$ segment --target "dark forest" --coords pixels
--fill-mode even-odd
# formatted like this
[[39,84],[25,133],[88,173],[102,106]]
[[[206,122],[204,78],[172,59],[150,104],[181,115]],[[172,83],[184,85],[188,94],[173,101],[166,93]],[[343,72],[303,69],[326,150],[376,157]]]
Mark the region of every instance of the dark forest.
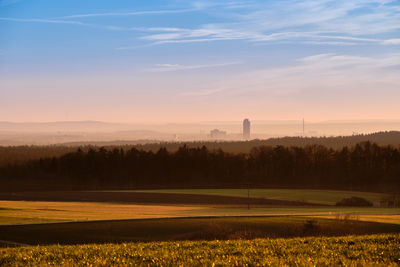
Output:
[[205,146],[194,148],[183,145],[173,153],[162,147],[156,152],[132,148],[128,150],[120,148],[91,148],[85,151],[81,149],[56,157],[48,157],[2,166],[0,170],[1,191],[52,190],[77,190],[156,188],[187,187],[267,187],[314,188],[395,192],[400,188],[400,149],[392,146],[382,146],[369,142],[363,142],[350,147],[345,147],[338,149],[329,148],[321,145],[295,146],[260,146],[252,148],[249,153],[229,153],[222,150],[209,150]]

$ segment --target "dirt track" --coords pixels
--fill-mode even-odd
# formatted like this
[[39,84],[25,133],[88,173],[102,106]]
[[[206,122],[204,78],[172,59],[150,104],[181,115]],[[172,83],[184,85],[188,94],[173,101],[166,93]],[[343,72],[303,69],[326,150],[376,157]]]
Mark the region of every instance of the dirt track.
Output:
[[127,192],[101,192],[69,191],[50,191],[48,192],[29,192],[7,193],[0,193],[0,200],[14,200],[37,201],[47,201],[90,202],[113,202],[126,203],[149,204],[186,204],[190,205],[197,204],[203,204],[246,205],[250,202],[251,205],[270,206],[321,206],[319,205],[302,202],[266,199],[260,198],[253,198],[220,196],[189,194],[159,193]]

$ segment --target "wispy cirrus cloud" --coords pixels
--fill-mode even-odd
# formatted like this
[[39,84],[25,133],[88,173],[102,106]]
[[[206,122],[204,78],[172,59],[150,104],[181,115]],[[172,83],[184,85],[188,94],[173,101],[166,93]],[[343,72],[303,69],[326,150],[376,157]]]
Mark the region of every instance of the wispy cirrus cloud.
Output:
[[400,38],[398,39],[392,39],[384,40],[382,43],[386,45],[400,45]]
[[57,19],[49,19],[27,18],[18,18],[0,17],[0,21],[10,21],[14,22],[31,23],[36,23],[57,24],[63,24],[88,27],[101,29],[113,31],[140,31],[144,29],[132,27],[124,27],[109,25],[103,25],[91,23],[86,23],[79,21],[73,20],[69,20],[63,19],[65,20]]
[[98,13],[94,13],[80,14],[72,15],[57,17],[57,19],[64,19],[79,18],[100,17],[122,17],[131,16],[150,15],[154,15],[171,14],[182,13],[191,12],[199,9],[181,9],[171,10],[167,9],[165,10],[154,10],[142,11],[122,12],[118,12]]
[[[390,0],[356,0],[352,1],[342,0],[322,0],[318,1],[310,0],[256,1],[233,1],[225,2],[200,0],[195,2],[185,3],[178,9],[168,9],[121,12],[92,13],[68,15],[52,19],[22,18],[0,18],[2,20],[21,22],[65,24],[88,27],[99,28],[112,31],[136,31],[138,40],[146,42],[146,46],[169,44],[183,44],[207,42],[242,40],[252,42],[289,42],[316,45],[348,45],[373,43],[378,44],[397,44],[397,39],[375,37],[384,34],[399,34],[400,28],[400,5],[398,1]],[[160,20],[160,27],[149,27],[134,25],[113,25],[112,17],[135,16],[156,16],[166,14],[178,14],[188,12],[197,12],[217,18],[218,22],[197,24],[190,27],[184,27],[182,23],[177,22],[176,27],[162,27],[163,20]],[[96,23],[95,17],[107,17],[110,21],[109,25]],[[115,48],[121,50],[143,47],[143,44]],[[80,18],[94,18],[90,23],[77,21]]]
[[145,35],[140,38],[158,44],[189,43],[228,40],[245,40],[255,42],[288,41],[314,44],[347,45],[352,45],[356,43],[381,43],[385,40],[368,37],[372,35],[400,31],[399,4],[394,1],[367,0],[345,1],[334,1],[330,0],[312,1],[285,0],[285,1],[274,1],[251,3],[243,10],[232,10],[216,5],[208,5],[218,9],[227,18],[226,22],[201,25],[195,28],[176,28],[174,34],[164,32],[161,28],[157,33]]
[[306,44],[317,45],[322,45],[339,46],[353,46],[359,44],[354,42],[349,42],[331,41],[305,41],[302,43]]
[[[269,34],[260,32],[253,32],[223,28],[218,28],[213,25],[212,27],[208,26],[198,29],[178,29],[170,30],[166,33],[163,33],[163,29],[158,30],[161,31],[156,34],[152,34],[141,37],[144,40],[154,41],[154,44],[181,43],[202,42],[229,40],[246,40],[254,42],[279,41],[292,40],[303,42],[309,42],[313,39],[315,43],[317,40],[335,40],[342,41],[341,44],[348,42],[353,42],[378,43],[382,40],[371,38],[365,38],[349,36],[332,35],[322,32],[302,32],[298,31],[282,32],[273,33]],[[339,42],[330,42],[333,44],[337,44]],[[328,41],[324,43],[329,43]]]
[[153,72],[162,72],[179,71],[188,70],[199,69],[210,68],[223,67],[240,64],[240,62],[226,62],[224,63],[211,64],[195,65],[191,65],[171,64],[158,64],[151,68],[144,69],[146,70],[144,71]]
[[400,66],[400,54],[393,54],[380,57],[371,57],[331,54],[319,54],[297,59],[293,65],[284,67],[274,67],[252,70],[232,75],[211,84],[206,84],[204,90],[186,91],[180,95],[192,97],[219,95],[222,97],[258,94],[263,99],[267,99],[270,97],[295,97],[303,92],[307,92],[315,94],[333,93],[352,95],[357,94],[361,95],[368,91],[377,91],[384,90],[388,93],[398,92],[398,88],[400,85],[400,78],[398,75],[398,69]]
[[78,21],[64,20],[45,19],[27,18],[28,19],[20,18],[16,18],[0,17],[0,20],[4,21],[23,22],[45,23],[58,24],[68,24],[75,25],[88,26],[95,27],[98,25],[93,24],[83,23]]
[[181,96],[194,97],[207,96],[214,95],[222,92],[226,90],[222,88],[218,88],[220,89],[212,89],[196,91],[191,91],[183,92],[180,94]]

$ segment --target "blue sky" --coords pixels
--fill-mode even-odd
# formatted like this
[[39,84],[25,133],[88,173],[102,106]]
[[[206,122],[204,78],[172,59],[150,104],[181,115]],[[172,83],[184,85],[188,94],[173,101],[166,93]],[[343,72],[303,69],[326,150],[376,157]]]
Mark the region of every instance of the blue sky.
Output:
[[188,1],[22,0],[0,0],[0,120],[17,121],[92,120],[127,122],[189,122],[213,120],[240,120],[244,117],[261,120],[297,119],[305,117],[312,121],[336,119],[392,119],[400,117],[399,99],[400,93],[400,1],[381,0],[371,1],[358,0],[282,1]]

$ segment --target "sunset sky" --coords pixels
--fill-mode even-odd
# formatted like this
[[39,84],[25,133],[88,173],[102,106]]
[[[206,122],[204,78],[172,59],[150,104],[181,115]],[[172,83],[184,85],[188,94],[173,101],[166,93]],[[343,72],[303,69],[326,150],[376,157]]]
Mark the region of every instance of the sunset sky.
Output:
[[360,119],[400,119],[400,1],[381,0],[371,1],[358,0],[280,1],[177,1],[33,0],[0,0],[0,121],[43,121],[96,120],[114,122],[188,122],[241,120],[246,117],[256,120],[297,120],[304,117],[309,121]]

